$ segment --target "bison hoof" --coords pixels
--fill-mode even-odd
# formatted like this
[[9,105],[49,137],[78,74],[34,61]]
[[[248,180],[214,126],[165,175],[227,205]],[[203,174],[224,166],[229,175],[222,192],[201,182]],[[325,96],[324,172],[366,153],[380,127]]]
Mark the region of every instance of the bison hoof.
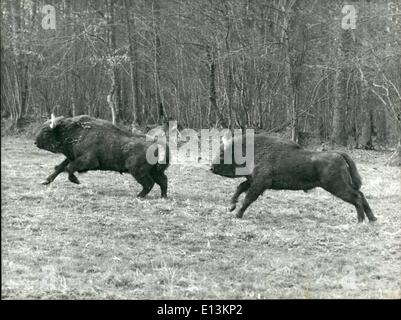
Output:
[[236,218],[241,219],[243,217],[243,213],[238,212],[236,215]]
[[370,219],[369,217],[369,222],[373,222],[377,221],[377,218],[375,217],[371,217]]
[[229,206],[229,211],[231,212],[235,210],[236,208],[236,204],[231,204],[230,208]]
[[44,180],[40,183],[43,185],[46,185],[50,184],[50,181],[48,180]]
[[70,182],[77,184],[80,184],[80,181],[75,176],[71,176],[68,178]]

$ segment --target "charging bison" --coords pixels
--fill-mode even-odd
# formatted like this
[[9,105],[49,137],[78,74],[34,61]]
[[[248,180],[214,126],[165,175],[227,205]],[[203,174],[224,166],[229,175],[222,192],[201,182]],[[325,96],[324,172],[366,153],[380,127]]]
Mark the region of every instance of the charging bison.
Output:
[[[296,143],[263,134],[254,135],[254,165],[249,174],[240,175],[236,174],[236,170],[240,165],[235,162],[234,149],[245,150],[245,139],[235,138],[224,142],[221,146],[219,155],[213,161],[211,170],[215,174],[230,178],[243,177],[247,179],[239,185],[231,200],[230,212],[234,210],[239,197],[242,193],[247,192],[244,201],[236,216],[240,219],[248,207],[254,201],[267,189],[302,190],[306,191],[316,187],[320,187],[356,207],[358,221],[363,222],[365,213],[370,222],[376,220],[364,195],[360,190],[362,183],[355,164],[347,154],[340,152],[315,152],[306,150]],[[224,164],[224,152],[227,152],[233,164]]]
[[[110,122],[85,115],[67,118],[61,117],[55,118],[52,114],[52,119],[44,123],[40,129],[35,141],[36,147],[55,153],[65,154],[66,159],[56,166],[54,172],[41,184],[50,184],[61,172],[67,172],[69,181],[78,184],[80,183],[74,172],[86,172],[92,170],[105,170],[123,173],[129,173],[144,187],[137,197],[143,197],[147,195],[156,183],[161,187],[161,197],[167,197],[167,177],[164,172],[169,164],[169,150],[167,144],[163,144],[164,150],[164,156],[161,151],[159,159],[159,152],[161,143],[148,139],[143,135],[134,135],[129,132],[115,126]],[[153,163],[149,162],[147,156],[149,150],[157,160]],[[148,149],[155,146],[154,150]]]

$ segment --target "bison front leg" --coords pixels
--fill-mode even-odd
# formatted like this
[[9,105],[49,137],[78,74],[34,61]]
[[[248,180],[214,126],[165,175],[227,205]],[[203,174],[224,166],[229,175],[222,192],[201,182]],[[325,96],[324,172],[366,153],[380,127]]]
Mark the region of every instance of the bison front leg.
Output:
[[357,213],[357,218],[358,222],[363,222],[364,218],[365,218],[364,211],[364,207],[362,197],[359,191],[354,189],[350,186],[346,185],[342,186],[341,184],[338,184],[333,187],[334,186],[324,186],[324,189],[328,191],[339,198],[355,206]]
[[99,163],[95,155],[90,154],[86,154],[84,155],[79,157],[72,161],[66,166],[66,170],[68,173],[68,177],[69,181],[74,182],[72,183],[80,184],[80,182],[76,176],[75,177],[74,172],[84,172],[97,169],[99,167]]
[[48,176],[45,180],[41,182],[41,184],[46,185],[47,185],[54,181],[57,176],[64,171],[65,171],[66,166],[70,163],[70,160],[66,158],[66,159],[54,168],[55,170],[52,174]]
[[245,211],[249,206],[251,204],[263,193],[263,191],[271,187],[272,183],[272,178],[271,180],[270,174],[261,175],[256,172],[254,176],[258,177],[257,179],[253,179],[248,190],[242,205],[240,209],[238,211],[236,215],[237,218],[242,218],[243,215]]
[[250,185],[251,185],[249,180],[246,180],[239,184],[236,190],[236,191],[232,197],[230,202],[230,206],[229,210],[230,212],[235,210],[237,202],[239,197],[242,193],[247,191],[250,187]]

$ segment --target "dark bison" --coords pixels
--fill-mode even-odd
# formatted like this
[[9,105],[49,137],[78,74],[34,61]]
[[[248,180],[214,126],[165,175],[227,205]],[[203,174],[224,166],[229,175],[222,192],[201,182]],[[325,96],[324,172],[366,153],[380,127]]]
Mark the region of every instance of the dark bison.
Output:
[[[248,174],[237,175],[235,169],[241,166],[236,164],[233,156],[235,148],[241,152],[241,144],[245,151],[245,139],[232,139],[222,144],[219,155],[213,162],[211,169],[213,173],[230,178],[243,177],[247,179],[239,185],[231,200],[230,212],[235,210],[239,195],[246,191],[246,196],[241,207],[236,214],[238,218],[242,217],[248,206],[258,198],[266,189],[309,190],[318,187],[322,188],[356,207],[358,221],[363,222],[365,214],[370,221],[375,221],[376,219],[364,195],[360,190],[362,183],[355,164],[347,154],[340,152],[316,152],[305,150],[299,145],[293,142],[262,134],[256,134],[254,138],[254,166]],[[224,154],[225,150],[229,154],[233,164],[224,164]]]
[[[52,115],[52,119],[43,124],[36,138],[35,143],[37,147],[51,152],[64,154],[67,158],[55,167],[55,171],[47,177],[43,184],[49,184],[62,172],[68,172],[68,180],[79,185],[79,181],[74,172],[86,172],[92,170],[106,170],[124,173],[129,173],[142,185],[143,189],[137,197],[145,197],[157,182],[161,189],[161,197],[167,197],[167,177],[164,172],[169,164],[169,150],[167,144],[163,144],[165,148],[158,148],[162,145],[154,139],[146,139],[146,135],[134,135],[129,132],[115,126],[111,122],[83,115],[69,118],[60,117],[56,118]],[[147,154],[153,154],[154,161],[149,161]],[[164,150],[164,155],[161,151],[159,160],[159,150]]]

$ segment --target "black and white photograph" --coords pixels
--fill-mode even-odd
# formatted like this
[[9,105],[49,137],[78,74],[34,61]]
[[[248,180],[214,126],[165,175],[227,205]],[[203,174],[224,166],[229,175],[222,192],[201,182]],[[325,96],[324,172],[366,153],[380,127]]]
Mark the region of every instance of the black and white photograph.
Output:
[[240,315],[247,313],[240,301],[251,300],[401,299],[401,0],[1,0],[1,300],[89,300],[232,301],[195,307],[178,307],[168,301],[151,310],[153,316]]

